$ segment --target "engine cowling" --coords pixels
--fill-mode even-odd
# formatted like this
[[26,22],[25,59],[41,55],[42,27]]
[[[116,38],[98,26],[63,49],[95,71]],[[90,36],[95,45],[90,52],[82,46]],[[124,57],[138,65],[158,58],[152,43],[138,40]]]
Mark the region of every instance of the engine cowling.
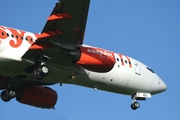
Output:
[[21,103],[37,107],[44,108],[49,108],[47,109],[53,108],[57,101],[57,95],[56,91],[55,91],[52,89],[48,87],[36,86],[25,86],[20,90],[18,92],[16,98],[17,101]]
[[80,49],[81,53],[80,57],[76,64],[86,69],[96,72],[106,72],[110,71],[113,67],[115,63],[115,59],[113,53],[109,51],[98,48],[90,47],[86,47],[82,46],[78,49]]
[[96,72],[107,72],[111,70],[115,64],[115,60],[114,53],[110,51],[99,48],[88,46],[80,46],[74,49],[70,49],[62,47],[60,44],[53,42],[53,44],[62,50],[64,50],[68,57],[71,58],[71,59],[73,63],[82,67],[88,70]]

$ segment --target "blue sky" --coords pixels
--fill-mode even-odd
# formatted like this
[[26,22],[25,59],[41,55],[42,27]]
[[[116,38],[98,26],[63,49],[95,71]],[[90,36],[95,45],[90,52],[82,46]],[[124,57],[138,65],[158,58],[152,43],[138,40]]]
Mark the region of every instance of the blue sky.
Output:
[[[154,1],[150,0],[127,0],[124,1],[120,0],[91,0],[84,43],[86,44],[103,48],[130,56],[144,63],[152,68],[165,82],[168,86],[167,91],[161,94],[156,95],[146,101],[140,101],[141,106],[139,110],[134,111],[130,109],[131,100],[130,96],[128,96],[101,91],[78,86],[68,85],[63,85],[61,88],[58,84],[51,87],[58,92],[59,98],[54,110],[49,110],[37,108],[21,104],[12,99],[9,103],[5,103],[0,99],[0,107],[1,119],[6,120],[10,120],[14,119],[23,120],[42,119],[47,120],[51,119],[56,120],[76,120],[80,119],[91,120],[106,120],[129,119],[136,119],[155,120],[159,119],[168,120],[180,120],[180,95],[179,93],[180,89],[179,84],[180,86],[180,53],[180,0],[158,0]],[[31,0],[27,1],[21,0],[16,1],[12,0],[0,1],[0,24],[2,25],[38,33],[43,29],[46,19],[51,12],[57,0],[51,0],[47,1],[41,0]]]

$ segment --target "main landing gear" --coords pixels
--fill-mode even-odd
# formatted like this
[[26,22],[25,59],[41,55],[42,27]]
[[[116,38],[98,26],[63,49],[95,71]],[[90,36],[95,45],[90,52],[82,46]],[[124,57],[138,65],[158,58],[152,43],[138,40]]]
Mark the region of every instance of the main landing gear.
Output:
[[51,59],[46,55],[41,55],[39,61],[36,63],[41,65],[37,65],[39,66],[34,70],[33,74],[34,72],[34,76],[37,80],[41,80],[42,79],[49,74],[49,68],[45,65],[45,61],[48,59]]
[[1,92],[1,98],[4,102],[8,102],[15,97],[16,97],[16,93],[17,94],[15,90],[11,89],[8,89]]
[[49,74],[49,68],[45,65],[40,65],[39,67],[34,70],[34,75],[36,79],[41,80],[42,79]]

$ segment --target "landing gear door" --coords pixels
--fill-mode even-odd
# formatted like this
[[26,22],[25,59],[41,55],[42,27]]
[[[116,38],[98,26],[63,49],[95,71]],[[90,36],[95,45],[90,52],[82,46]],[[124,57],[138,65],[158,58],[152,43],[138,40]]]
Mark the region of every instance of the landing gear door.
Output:
[[134,66],[135,72],[137,75],[141,75],[141,71],[140,64],[138,61],[134,61]]

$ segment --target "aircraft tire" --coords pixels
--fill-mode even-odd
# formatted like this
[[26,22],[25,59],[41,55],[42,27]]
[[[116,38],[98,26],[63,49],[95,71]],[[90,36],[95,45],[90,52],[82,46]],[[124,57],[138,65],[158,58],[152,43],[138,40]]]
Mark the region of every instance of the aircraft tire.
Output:
[[131,108],[134,110],[138,109],[140,106],[141,105],[137,102],[135,102],[131,104]]
[[1,94],[1,98],[4,102],[8,102],[12,99],[6,95],[6,91],[2,91]]
[[132,110],[136,110],[136,109],[133,102],[131,105]]
[[16,91],[15,91],[12,89],[7,89],[5,92],[6,96],[10,97],[8,98],[12,98],[16,97]]
[[44,79],[43,78],[43,77],[40,73],[38,68],[34,70],[34,77],[38,80]]
[[38,70],[39,68],[39,73],[43,76],[47,76],[49,73],[49,69],[46,65],[43,65],[39,66]]
[[140,104],[138,102],[134,102],[134,105],[136,109],[140,107]]

